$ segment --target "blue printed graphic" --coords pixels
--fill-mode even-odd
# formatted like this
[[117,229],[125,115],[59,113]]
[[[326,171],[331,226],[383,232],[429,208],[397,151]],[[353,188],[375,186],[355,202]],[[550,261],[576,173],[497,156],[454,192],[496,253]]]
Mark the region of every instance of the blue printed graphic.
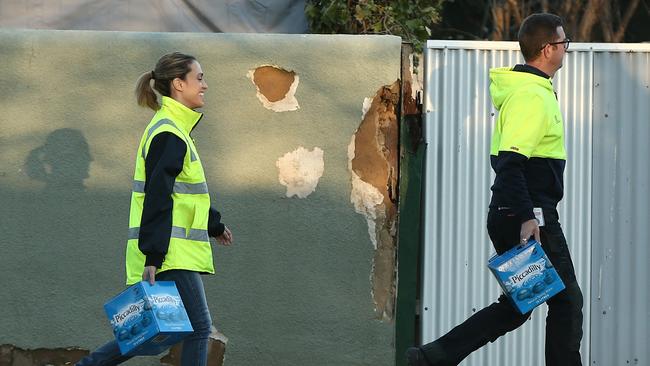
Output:
[[122,354],[127,355],[153,355],[158,354],[181,340],[193,331],[181,299],[173,281],[158,281],[153,286],[143,281],[130,287],[104,305],[105,310]]
[[494,256],[488,261],[488,266],[497,279],[502,288],[515,307],[523,314],[527,313],[559,292],[564,289],[564,285],[552,264],[538,242],[531,240],[526,244],[515,247],[500,256]]

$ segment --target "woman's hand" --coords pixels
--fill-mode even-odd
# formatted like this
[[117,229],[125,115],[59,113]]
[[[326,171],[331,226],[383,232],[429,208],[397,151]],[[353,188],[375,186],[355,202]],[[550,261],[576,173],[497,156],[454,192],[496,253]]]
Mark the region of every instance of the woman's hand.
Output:
[[147,281],[152,285],[156,284],[155,283],[155,276],[157,268],[154,266],[145,266],[144,269],[142,276],[142,281]]
[[226,226],[224,231],[220,236],[216,237],[216,240],[221,244],[225,246],[229,246],[233,243],[233,238],[232,233],[228,227],[227,228]]

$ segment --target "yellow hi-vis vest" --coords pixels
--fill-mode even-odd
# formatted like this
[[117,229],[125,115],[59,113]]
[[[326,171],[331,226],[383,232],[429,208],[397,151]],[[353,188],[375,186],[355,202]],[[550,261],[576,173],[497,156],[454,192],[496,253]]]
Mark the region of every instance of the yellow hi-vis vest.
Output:
[[185,141],[187,148],[181,173],[176,178],[173,189],[172,198],[173,202],[171,235],[168,250],[159,272],[175,269],[180,269],[208,273],[214,273],[212,253],[208,232],[208,221],[210,201],[203,168],[193,141],[188,134],[201,118],[203,114],[193,111],[170,97],[162,97],[162,105],[147,127],[140,142],[136,159],[133,188],[131,199],[129,223],[129,233],[126,251],[126,268],[127,286],[141,281],[146,256],[139,250],[138,243],[139,232],[143,209],[145,180],[145,159],[152,139],[158,134],[164,132],[172,133]]

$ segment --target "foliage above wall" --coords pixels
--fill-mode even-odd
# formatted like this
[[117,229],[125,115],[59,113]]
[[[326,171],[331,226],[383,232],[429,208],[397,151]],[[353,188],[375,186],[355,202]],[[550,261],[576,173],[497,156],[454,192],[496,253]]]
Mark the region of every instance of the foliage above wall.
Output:
[[421,50],[423,42],[428,38],[439,39],[515,40],[523,18],[534,12],[550,12],[561,16],[565,22],[565,31],[574,41],[587,42],[631,42],[650,41],[650,2],[646,0],[523,0],[519,1],[505,0],[392,0],[308,0],[305,10],[312,33],[391,34],[401,36],[405,41],[414,43],[416,50]]
[[388,34],[400,36],[407,42],[412,42],[417,50],[421,50],[424,43],[430,34],[429,28],[440,20],[440,12],[442,0],[399,0],[395,1],[375,0],[308,0],[305,10],[312,33],[380,34]]

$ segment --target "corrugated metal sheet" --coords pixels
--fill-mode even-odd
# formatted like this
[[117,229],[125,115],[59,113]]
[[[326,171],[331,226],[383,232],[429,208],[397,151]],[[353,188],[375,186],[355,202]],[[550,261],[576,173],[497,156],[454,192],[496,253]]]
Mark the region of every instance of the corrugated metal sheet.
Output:
[[[433,340],[496,299],[499,293],[498,285],[486,268],[486,262],[493,251],[484,226],[493,175],[489,166],[489,145],[495,113],[490,101],[488,71],[492,67],[508,66],[522,62],[516,42],[445,42],[429,41],[425,56],[425,132],[428,145],[425,178],[425,239],[422,305],[422,338],[425,342]],[[628,45],[572,44],[564,65],[554,80],[565,122],[568,159],[565,180],[565,197],[560,206],[561,219],[585,299],[585,337],[582,345],[583,363],[588,365],[592,339],[612,336],[601,334],[591,336],[592,280],[592,246],[602,245],[603,235],[597,230],[608,230],[602,222],[600,210],[592,207],[592,199],[606,193],[596,192],[592,173],[595,164],[605,164],[591,155],[604,142],[592,143],[594,123],[593,106],[606,101],[618,105],[617,101],[632,97],[621,80],[619,88],[608,90],[602,101],[594,97],[599,91],[594,74],[605,74],[615,77],[621,72],[621,61],[600,66],[599,60],[607,54],[620,61],[632,54],[646,59],[645,70],[640,73],[641,61],[625,63],[629,75],[643,74],[648,85],[647,59],[650,46]],[[530,322],[514,332],[472,354],[462,365],[542,365],[544,357],[544,321],[546,310],[544,306],[535,312]],[[644,92],[640,89],[636,98],[645,97],[645,114],[632,108],[626,108],[626,122],[637,125],[647,124],[648,87]],[[639,336],[647,344],[647,305],[643,308],[642,302],[649,303],[647,285],[642,297],[632,301],[638,302],[635,314],[645,315],[643,329],[630,336]],[[612,349],[595,342],[599,352]],[[635,212],[636,219],[647,218],[647,214]],[[632,269],[615,267],[612,272],[628,271]],[[611,164],[604,167],[611,180]],[[639,260],[648,262],[647,250]],[[616,225],[629,225],[617,217]],[[617,324],[616,317],[611,315],[612,324]],[[598,239],[592,241],[592,231]],[[647,230],[648,225],[637,228]],[[647,167],[638,167],[647,172]]]
[[650,155],[650,44],[646,53],[622,53],[606,52],[598,54],[594,61],[594,69],[603,71],[594,74],[594,124],[593,213],[593,231],[592,336],[592,365],[650,365],[650,286],[648,282],[650,275],[650,251],[648,241],[650,234],[649,216],[650,202],[650,163],[647,159]]

